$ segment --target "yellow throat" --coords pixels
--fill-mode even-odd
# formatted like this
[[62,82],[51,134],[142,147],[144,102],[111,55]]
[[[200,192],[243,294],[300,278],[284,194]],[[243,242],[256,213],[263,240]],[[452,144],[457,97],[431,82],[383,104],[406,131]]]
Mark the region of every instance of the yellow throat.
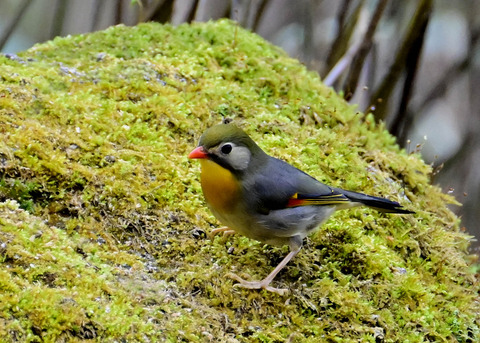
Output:
[[204,195],[207,202],[214,210],[221,212],[228,212],[232,211],[238,200],[241,191],[238,182],[235,177],[230,171],[207,159],[201,159],[201,184]]

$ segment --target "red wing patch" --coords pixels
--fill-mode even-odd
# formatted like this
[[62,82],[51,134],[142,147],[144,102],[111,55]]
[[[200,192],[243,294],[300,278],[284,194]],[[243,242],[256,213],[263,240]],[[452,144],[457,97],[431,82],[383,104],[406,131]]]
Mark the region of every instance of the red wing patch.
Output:
[[338,193],[334,193],[326,195],[304,195],[296,193],[289,199],[286,207],[312,206],[326,206],[330,205],[343,204],[351,201],[342,194]]

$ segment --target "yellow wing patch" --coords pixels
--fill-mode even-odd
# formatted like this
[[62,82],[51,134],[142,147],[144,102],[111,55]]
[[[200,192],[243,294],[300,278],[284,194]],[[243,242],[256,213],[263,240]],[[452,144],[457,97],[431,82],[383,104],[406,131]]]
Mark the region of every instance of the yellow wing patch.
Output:
[[351,201],[342,194],[338,193],[334,193],[326,195],[303,195],[296,193],[288,200],[287,207],[310,206],[325,206],[339,204],[343,204]]

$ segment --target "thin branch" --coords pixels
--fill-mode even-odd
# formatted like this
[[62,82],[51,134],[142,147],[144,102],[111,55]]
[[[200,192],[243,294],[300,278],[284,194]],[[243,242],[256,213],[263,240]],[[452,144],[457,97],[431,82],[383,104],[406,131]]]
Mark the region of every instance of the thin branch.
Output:
[[50,35],[50,37],[53,37],[60,36],[62,33],[63,28],[68,5],[66,0],[57,0],[55,4],[54,14],[53,18],[52,27]]
[[313,59],[314,31],[313,17],[314,9],[314,1],[310,0],[303,3],[303,13],[304,23],[303,21],[304,28],[303,47],[302,51],[303,55],[303,60],[310,66]]
[[341,57],[345,55],[347,50],[349,50],[348,46],[354,31],[357,25],[360,14],[365,1],[364,0],[360,0],[357,5],[354,9],[352,14],[345,20],[349,6],[351,5],[352,1],[346,0],[341,6],[337,22],[338,22],[338,31],[336,37],[331,46],[330,52],[327,57],[327,66],[326,71],[330,71],[333,67],[338,62]]
[[[398,137],[400,142],[404,143],[413,121],[413,112],[407,110],[413,91],[422,49],[427,28],[430,16],[427,16],[423,22],[418,34],[412,44],[411,48],[408,52],[406,60],[406,75],[400,103],[398,110],[393,119],[391,130],[392,134]],[[429,15],[432,12],[428,12]]]
[[337,28],[336,36],[331,45],[331,47],[326,59],[327,70],[331,73],[332,70],[335,64],[336,65],[342,54],[339,52],[340,46],[345,44],[344,40],[345,20],[347,15],[348,9],[351,3],[351,0],[343,0],[339,8],[338,14],[336,18],[336,30]]
[[2,50],[18,24],[20,23],[21,19],[26,12],[26,11],[31,3],[31,1],[29,0],[23,0],[18,7],[17,10],[13,16],[12,16],[10,21],[5,25],[5,29],[3,34],[0,37],[0,50]]
[[358,52],[354,58],[353,57],[352,65],[343,87],[345,100],[346,98],[347,102],[353,95],[357,86],[359,77],[364,63],[367,56],[371,49],[373,39],[376,29],[388,2],[388,0],[378,0],[377,6],[373,15],[371,19],[367,30],[364,36]]
[[260,3],[257,8],[257,12],[255,13],[255,17],[253,21],[252,29],[255,33],[256,32],[260,23],[261,19],[262,19],[266,8],[269,3],[269,1],[267,0],[260,0]]
[[122,23],[124,9],[123,8],[123,0],[117,0],[117,2],[115,10],[114,24],[116,25]]
[[[174,0],[166,0],[164,1],[159,2],[161,3],[156,4],[152,11],[146,16],[145,21],[154,21],[162,23],[165,23],[169,21],[172,17],[173,10],[174,6]],[[191,7],[196,7],[196,5],[195,5]]]
[[[140,8],[139,13],[139,17],[138,21],[141,22],[146,22],[152,20],[152,18],[157,9],[161,7],[165,1],[166,0],[155,0],[151,1],[146,4],[143,3],[142,1],[138,1],[138,5]],[[99,1],[103,1],[105,0],[101,0]]]
[[248,10],[251,6],[251,0],[231,0],[231,11],[230,18],[234,20],[240,24],[240,26],[245,27],[247,26],[248,18]]
[[469,51],[465,55],[463,59],[451,65],[446,71],[443,76],[430,90],[415,109],[415,113],[422,113],[425,107],[432,101],[443,96],[450,85],[467,70],[469,69],[472,64],[475,55],[474,53],[480,40],[480,26],[475,28],[474,28],[470,36]]
[[98,24],[100,21],[101,15],[104,9],[106,2],[103,0],[95,0],[95,1],[92,7],[92,12],[93,12],[91,16],[93,18],[91,23],[90,30],[90,31],[94,31],[98,28]]
[[199,0],[195,0],[190,9],[189,13],[187,17],[187,22],[192,22],[195,18],[195,16],[197,12],[199,4]]
[[338,80],[343,73],[351,64],[352,59],[357,53],[361,45],[361,42],[357,42],[349,48],[349,50],[339,60],[326,76],[322,82],[326,85],[332,87],[334,83]]
[[431,12],[433,7],[433,0],[420,0],[415,13],[410,23],[409,28],[399,48],[394,61],[390,67],[388,72],[372,96],[369,107],[377,120],[384,120],[387,114],[388,103],[395,87],[401,77],[405,67],[409,52],[412,48],[413,42],[422,34],[421,29],[423,27]]

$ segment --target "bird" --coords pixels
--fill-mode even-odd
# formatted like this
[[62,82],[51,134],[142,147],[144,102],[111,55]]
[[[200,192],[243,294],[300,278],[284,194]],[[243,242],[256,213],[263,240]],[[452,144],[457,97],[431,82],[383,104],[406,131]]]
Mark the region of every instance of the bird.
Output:
[[397,202],[380,197],[372,196],[329,186],[320,182],[313,177],[284,161],[271,156],[262,150],[252,138],[234,123],[230,122],[215,125],[207,129],[201,136],[197,147],[189,153],[188,159],[199,159],[201,166],[200,182],[206,203],[213,214],[225,227],[214,229],[212,233],[238,234],[274,246],[289,245],[289,252],[266,278],[256,281],[248,281],[230,272],[226,276],[236,281],[238,286],[250,289],[263,289],[282,295],[288,293],[289,289],[272,287],[271,283],[276,276],[301,250],[304,238],[315,231],[337,210],[364,205],[386,213],[410,214],[415,212],[406,209]]

